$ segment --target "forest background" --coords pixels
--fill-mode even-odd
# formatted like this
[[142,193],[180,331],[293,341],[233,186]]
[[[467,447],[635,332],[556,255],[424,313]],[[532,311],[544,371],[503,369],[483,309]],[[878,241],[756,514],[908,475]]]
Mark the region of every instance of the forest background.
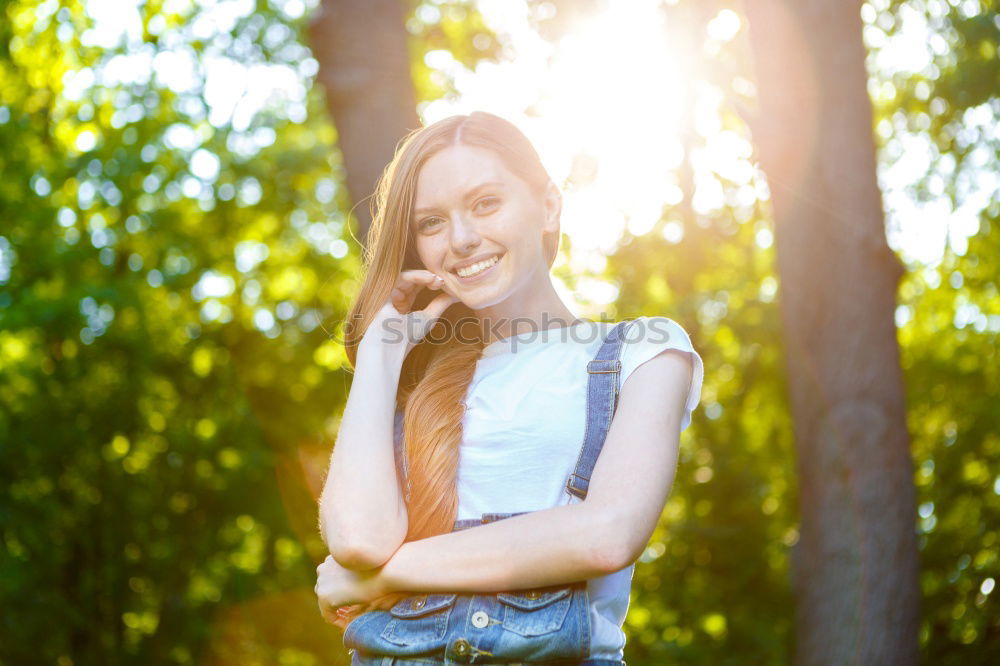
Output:
[[[1000,387],[997,335],[1000,330],[1000,17],[992,0],[873,0],[867,3],[674,1],[634,3],[581,2],[210,0],[0,0],[0,664],[348,664],[338,631],[320,619],[314,594],[315,566],[326,554],[316,530],[316,501],[351,376],[337,332],[359,279],[370,189],[403,132],[420,122],[480,107],[507,116],[528,130],[566,195],[563,245],[553,275],[584,317],[666,315],[683,324],[706,363],[702,403],[683,439],[677,480],[654,537],[637,565],[626,629],[629,664],[867,663],[861,659],[811,657],[794,647],[813,618],[796,616],[795,560],[810,519],[811,493],[844,470],[820,455],[804,485],[808,447],[794,426],[804,404],[830,408],[824,393],[802,390],[793,306],[822,316],[837,279],[790,280],[777,255],[783,233],[778,191],[812,193],[764,143],[778,131],[764,98],[775,62],[792,70],[828,32],[815,22],[797,37],[760,12],[834,4],[865,50],[866,78],[816,77],[812,99],[831,106],[863,89],[865,129],[848,133],[835,123],[806,127],[817,138],[877,150],[878,235],[899,261],[891,308],[845,321],[820,343],[835,355],[840,337],[865,350],[864,324],[882,316],[898,337],[898,350],[870,344],[901,371],[905,405],[902,472],[899,529],[915,533],[913,636],[923,664],[992,664],[1000,661],[1000,624],[995,587],[1000,568]],[[383,54],[403,54],[405,75],[350,81],[347,25],[367,16],[397,27],[363,35]],[[835,638],[864,634],[845,620],[869,621],[848,595],[841,613],[817,628]],[[833,238],[851,221],[851,200],[832,198],[816,207]],[[832,181],[854,172],[843,152],[816,161]],[[868,559],[868,583],[909,567],[891,558]],[[651,25],[666,32],[668,48],[640,48]],[[882,458],[844,464],[880,474]],[[781,51],[769,71],[761,36]],[[537,61],[551,67],[551,78],[530,82]],[[385,123],[380,133],[363,132],[359,117]],[[655,8],[665,25],[643,19],[638,6]],[[892,622],[873,631],[891,644]],[[873,514],[869,506],[855,517],[862,529]],[[855,289],[851,302],[872,305]]]

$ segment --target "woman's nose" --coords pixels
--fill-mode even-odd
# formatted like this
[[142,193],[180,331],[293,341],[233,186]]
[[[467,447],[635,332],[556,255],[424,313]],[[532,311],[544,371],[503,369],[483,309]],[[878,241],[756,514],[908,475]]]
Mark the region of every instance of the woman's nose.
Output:
[[462,216],[456,216],[451,227],[451,244],[454,251],[458,253],[465,253],[479,245],[481,239],[474,222]]

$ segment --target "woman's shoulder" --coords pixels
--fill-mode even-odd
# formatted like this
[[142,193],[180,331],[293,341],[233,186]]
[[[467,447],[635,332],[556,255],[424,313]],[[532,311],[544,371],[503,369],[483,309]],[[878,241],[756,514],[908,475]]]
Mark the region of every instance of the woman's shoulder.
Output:
[[682,429],[690,423],[690,413],[699,403],[704,374],[704,365],[701,357],[694,347],[689,335],[682,325],[670,317],[653,315],[637,317],[630,321],[624,335],[620,359],[622,365],[620,378],[621,386],[637,368],[647,361],[668,350],[677,350],[685,353],[691,363],[692,370],[691,379]]
[[670,347],[694,351],[690,336],[681,324],[668,316],[654,315],[644,315],[629,319],[617,321],[603,321],[598,323],[602,330],[601,340],[606,340],[612,329],[618,326],[624,326],[622,333],[622,339],[623,349],[648,348],[648,349]]
[[679,348],[694,352],[690,336],[681,324],[668,316],[656,315],[647,315],[634,318],[631,322],[626,333],[626,341],[630,344],[637,344]]

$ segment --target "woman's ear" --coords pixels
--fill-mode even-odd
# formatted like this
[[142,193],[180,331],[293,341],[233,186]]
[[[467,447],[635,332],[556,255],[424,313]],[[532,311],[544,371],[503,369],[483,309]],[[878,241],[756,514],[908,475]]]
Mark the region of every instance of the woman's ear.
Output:
[[549,180],[546,186],[543,203],[545,211],[544,231],[552,233],[559,231],[562,202],[562,196],[560,191],[553,181]]

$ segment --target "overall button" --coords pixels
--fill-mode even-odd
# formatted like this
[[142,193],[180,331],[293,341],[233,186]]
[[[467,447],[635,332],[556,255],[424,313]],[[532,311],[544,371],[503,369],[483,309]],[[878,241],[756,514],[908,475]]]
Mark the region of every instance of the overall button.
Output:
[[472,615],[471,619],[472,625],[478,628],[482,628],[486,627],[489,623],[489,617],[486,612],[481,611],[477,611]]
[[471,647],[467,640],[459,638],[453,642],[452,647],[456,655],[461,656],[465,656],[469,654]]
[[533,600],[538,599],[541,595],[538,591],[532,590],[525,593],[525,596],[529,599]]
[[419,597],[411,601],[410,606],[412,610],[418,610],[424,607],[426,600],[424,597]]

